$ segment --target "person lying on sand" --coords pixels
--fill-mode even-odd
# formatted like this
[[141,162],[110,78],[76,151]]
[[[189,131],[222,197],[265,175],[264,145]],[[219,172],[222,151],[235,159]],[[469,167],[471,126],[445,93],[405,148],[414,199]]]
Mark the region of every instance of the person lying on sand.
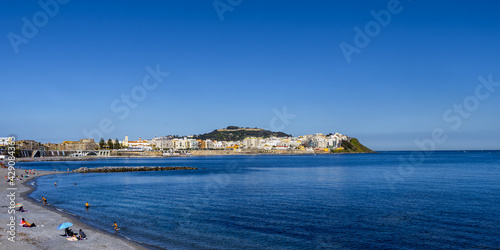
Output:
[[20,206],[18,211],[21,212],[27,212],[27,210],[24,210],[23,206]]
[[29,223],[23,218],[22,217],[20,224],[22,225],[20,226],[27,227],[36,227],[35,223],[29,224],[31,223]]

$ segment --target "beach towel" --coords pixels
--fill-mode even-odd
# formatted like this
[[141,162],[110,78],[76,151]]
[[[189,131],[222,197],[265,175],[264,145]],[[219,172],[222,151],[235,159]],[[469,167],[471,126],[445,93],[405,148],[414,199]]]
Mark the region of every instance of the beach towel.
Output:
[[69,241],[77,241],[78,240],[76,236],[73,236],[65,238]]

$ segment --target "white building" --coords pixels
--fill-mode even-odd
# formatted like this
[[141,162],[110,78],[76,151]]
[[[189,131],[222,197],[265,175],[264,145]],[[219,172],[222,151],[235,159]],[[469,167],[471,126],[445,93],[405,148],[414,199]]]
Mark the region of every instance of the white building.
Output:
[[7,146],[12,140],[12,138],[10,137],[0,137],[0,146]]
[[260,148],[268,150],[275,148],[276,146],[280,146],[282,142],[281,139],[282,138],[271,137],[269,138],[262,139],[260,145],[257,147]]
[[189,149],[193,149],[194,150],[199,149],[199,144],[198,140],[194,139],[187,139],[186,145]]
[[224,141],[214,141],[213,144],[213,149],[225,149],[226,145],[226,142]]
[[143,138],[139,138],[139,140],[135,141],[128,141],[128,137],[126,137],[126,140],[129,142],[124,145],[128,145],[129,148],[133,148],[147,150],[152,150],[152,146],[150,142],[151,141],[145,140],[141,139]]
[[178,150],[184,150],[188,148],[187,143],[187,139],[185,138],[177,138],[172,140],[173,145],[173,149]]
[[172,139],[167,137],[157,137],[159,138],[154,138],[151,143],[151,144],[155,146],[155,148],[162,150],[165,149],[172,149],[174,148],[174,144]]
[[260,146],[261,138],[252,137],[248,137],[243,140],[242,144],[244,148],[252,149],[257,148]]
[[284,146],[290,148],[296,148],[300,146],[301,146],[302,142],[303,141],[299,138],[295,137],[288,137],[286,138],[282,138],[280,143],[279,146]]
[[209,139],[205,140],[202,143],[202,148],[205,149],[213,149],[214,147],[214,141],[213,141]]

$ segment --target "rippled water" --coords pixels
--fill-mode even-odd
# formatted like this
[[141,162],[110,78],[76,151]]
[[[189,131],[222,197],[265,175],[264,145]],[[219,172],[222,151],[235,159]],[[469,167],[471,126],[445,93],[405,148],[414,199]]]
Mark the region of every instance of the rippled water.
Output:
[[[421,164],[409,166],[401,163],[401,159],[410,159],[411,152],[389,152],[374,154],[299,156],[238,156],[153,159],[116,159],[82,162],[33,162],[19,164],[24,168],[68,170],[80,167],[113,166],[188,166],[201,168],[191,171],[73,174],[42,177],[37,180],[38,188],[31,196],[39,199],[43,195],[54,205],[81,218],[92,226],[113,232],[112,222],[116,221],[121,229],[118,234],[155,246],[169,248],[239,248],[291,248],[295,249],[334,248],[500,248],[500,155],[499,151],[473,152],[435,152],[411,159]],[[88,201],[91,207],[87,212],[83,206]]]

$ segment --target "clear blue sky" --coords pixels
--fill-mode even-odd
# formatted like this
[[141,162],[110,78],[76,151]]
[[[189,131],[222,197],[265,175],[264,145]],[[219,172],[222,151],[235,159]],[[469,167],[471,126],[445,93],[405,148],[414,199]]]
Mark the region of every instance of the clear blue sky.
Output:
[[[43,8],[34,1],[1,1],[0,6],[1,29],[0,52],[2,121],[0,128],[2,135],[17,134],[18,139],[32,139],[43,142],[59,142],[84,138],[82,131],[99,128],[99,122],[109,118],[114,130],[104,134],[104,138],[144,138],[172,134],[199,134],[230,125],[270,128],[277,109],[297,116],[285,124],[278,119],[275,125],[296,136],[318,132],[338,132],[359,138],[366,145],[376,150],[418,149],[414,141],[430,138],[434,128],[443,128],[448,139],[437,144],[436,149],[500,149],[500,87],[483,100],[457,126],[457,113],[448,113],[448,122],[442,116],[455,104],[462,104],[468,96],[474,96],[479,82],[478,77],[492,75],[493,81],[500,82],[500,3],[496,1],[400,1],[399,13],[391,15],[391,19],[358,54],[352,54],[349,64],[339,46],[343,42],[354,46],[355,27],[365,28],[374,18],[369,12],[388,10],[388,1],[276,1],[244,0],[231,11],[224,12],[222,22],[211,1],[103,1],[73,0],[63,6],[44,24]],[[122,112],[113,112],[110,105],[123,94],[129,94],[143,82],[147,65],[171,73],[121,120]],[[34,16],[40,26],[35,34],[26,31],[28,43],[19,43],[15,52],[8,34],[23,36],[23,16],[32,22]]]

